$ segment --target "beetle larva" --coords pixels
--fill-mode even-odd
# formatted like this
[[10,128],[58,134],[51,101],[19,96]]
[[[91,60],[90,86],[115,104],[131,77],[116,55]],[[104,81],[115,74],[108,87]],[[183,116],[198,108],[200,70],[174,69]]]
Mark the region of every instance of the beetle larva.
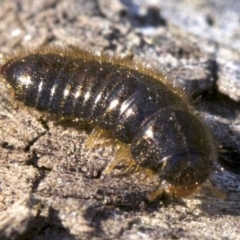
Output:
[[215,160],[217,156],[215,147],[211,135],[190,105],[186,99],[167,84],[164,76],[160,74],[126,60],[114,59],[109,59],[105,56],[96,56],[81,50],[63,50],[54,48],[36,50],[30,53],[21,53],[7,60],[1,68],[1,73],[6,81],[14,90],[16,99],[21,101],[26,105],[58,116],[87,121],[111,133],[116,139],[129,146],[131,156],[138,166],[150,170],[160,178],[162,184],[159,188],[171,196],[182,197],[189,195],[209,177],[211,162]]

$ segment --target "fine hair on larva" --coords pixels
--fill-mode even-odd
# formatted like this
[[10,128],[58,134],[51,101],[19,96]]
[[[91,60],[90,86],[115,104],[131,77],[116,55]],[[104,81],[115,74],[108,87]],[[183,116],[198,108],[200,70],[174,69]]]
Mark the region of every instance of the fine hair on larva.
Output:
[[[171,196],[184,197],[192,193],[208,179],[211,171],[211,163],[217,159],[217,152],[211,133],[202,121],[197,112],[192,106],[182,92],[168,84],[166,76],[143,66],[128,59],[112,58],[104,55],[98,56],[80,49],[65,49],[54,47],[46,47],[28,51],[18,52],[7,58],[1,68],[1,76],[7,84],[13,90],[15,99],[30,107],[63,118],[75,119],[93,124],[98,129],[102,129],[110,134],[129,149],[129,157],[136,168],[147,169],[155,176],[159,177],[161,183],[158,191],[152,194],[153,198],[163,192]],[[111,172],[121,159],[115,158],[110,163],[105,170],[105,174]]]

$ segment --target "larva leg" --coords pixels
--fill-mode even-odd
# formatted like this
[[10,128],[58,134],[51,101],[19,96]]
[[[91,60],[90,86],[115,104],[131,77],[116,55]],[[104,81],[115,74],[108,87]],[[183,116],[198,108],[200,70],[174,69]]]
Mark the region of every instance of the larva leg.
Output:
[[[173,197],[179,198],[188,196],[201,190],[201,186],[196,187],[196,186],[193,185],[192,187],[188,186],[189,187],[185,188],[182,186],[173,186],[163,181],[159,188],[155,191],[150,193],[148,196],[149,203],[155,200],[163,194],[165,193],[167,195]],[[227,198],[226,194],[220,191],[219,189],[212,185],[212,184],[208,179],[204,184],[208,189],[212,191],[215,195],[221,199],[225,200]]]
[[0,66],[4,64],[6,60],[6,58],[1,52],[0,54]]
[[118,166],[126,166],[126,167],[122,173],[122,174],[127,173],[131,171],[136,171],[139,166],[138,165],[134,160],[131,155],[129,145],[118,142],[116,148],[117,148],[113,159],[109,164],[106,169],[105,168],[104,174],[109,174]]
[[118,142],[117,145],[117,149],[116,151],[113,159],[109,164],[106,169],[105,168],[104,174],[109,174],[118,166],[120,166],[124,168],[124,169],[121,173],[121,174],[136,173],[140,173],[144,174],[147,178],[152,178],[156,175],[154,171],[150,169],[143,167],[142,167],[136,163],[137,162],[133,159],[131,154],[129,145]]
[[200,187],[198,187],[194,186],[185,188],[182,186],[174,186],[164,181],[162,183],[157,190],[152,192],[149,194],[148,195],[148,200],[151,202],[162,196],[162,194],[166,194],[167,196],[179,198],[184,197],[186,197],[200,190]]
[[156,200],[157,198],[162,196],[165,191],[163,190],[165,190],[163,186],[161,185],[157,190],[148,194],[147,198],[149,202],[152,202]]
[[208,189],[212,191],[215,195],[221,199],[225,200],[227,197],[227,195],[220,190],[211,183],[209,179],[203,184],[208,188]]
[[95,127],[90,134],[87,139],[85,143],[85,146],[90,149],[94,147],[97,143],[98,142],[103,139],[105,138],[109,138],[110,136],[110,135],[107,131],[102,129],[103,128],[97,127]]

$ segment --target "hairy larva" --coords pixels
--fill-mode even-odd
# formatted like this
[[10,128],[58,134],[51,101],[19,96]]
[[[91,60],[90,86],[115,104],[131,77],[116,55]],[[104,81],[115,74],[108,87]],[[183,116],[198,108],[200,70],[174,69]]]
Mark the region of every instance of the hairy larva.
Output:
[[[19,53],[6,61],[1,68],[1,73],[6,81],[13,89],[17,100],[21,101],[26,105],[59,116],[91,122],[96,126],[108,131],[117,139],[128,146],[130,151],[129,157],[133,159],[133,163],[143,169],[147,169],[160,178],[161,185],[157,194],[164,192],[172,196],[181,197],[189,195],[209,177],[211,162],[217,158],[216,148],[211,135],[186,99],[167,84],[164,76],[125,59],[110,59],[105,56],[99,57],[78,49],[66,50],[55,48],[46,48],[29,52]],[[119,159],[114,159],[105,172],[111,171]]]

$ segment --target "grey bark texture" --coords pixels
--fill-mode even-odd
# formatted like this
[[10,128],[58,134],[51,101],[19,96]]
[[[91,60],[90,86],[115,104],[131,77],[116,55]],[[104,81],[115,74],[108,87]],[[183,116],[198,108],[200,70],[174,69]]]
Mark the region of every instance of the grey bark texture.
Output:
[[[0,239],[23,239],[46,240],[63,239],[67,240],[82,239],[240,239],[240,175],[232,172],[240,168],[240,50],[240,4],[238,0],[219,1],[215,0],[190,1],[184,0],[170,0],[166,1],[152,0],[129,1],[125,0],[93,0],[89,1],[81,0],[33,0],[1,0],[0,5],[0,53],[7,56],[16,50],[24,48],[28,50],[38,46],[52,44],[67,47],[76,46],[96,53],[101,52],[111,55],[115,54],[124,57],[130,56],[152,68],[165,73],[173,83],[182,89],[197,102],[197,106],[208,126],[212,128],[217,144],[226,150],[219,153],[228,164],[225,169],[220,163],[214,163],[210,181],[228,195],[226,200],[221,199],[206,187],[192,196],[184,199],[160,200],[151,204],[145,201],[146,193],[156,188],[156,183],[148,181],[136,173],[129,176],[101,176],[103,170],[113,157],[114,145],[97,143],[92,149],[85,148],[85,143],[90,131],[55,123],[40,113],[18,106],[8,93],[6,85],[0,80]],[[230,163],[232,171],[226,170]]]

